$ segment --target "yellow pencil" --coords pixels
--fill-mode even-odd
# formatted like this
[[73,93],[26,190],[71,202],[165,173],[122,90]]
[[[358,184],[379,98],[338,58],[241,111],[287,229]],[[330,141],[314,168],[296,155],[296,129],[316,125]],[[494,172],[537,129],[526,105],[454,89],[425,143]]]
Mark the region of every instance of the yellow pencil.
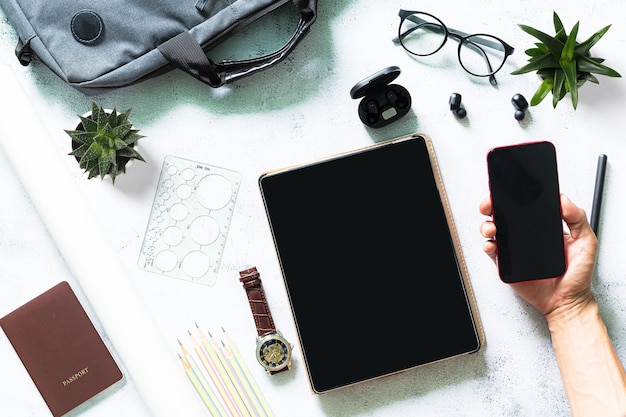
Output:
[[189,331],[189,335],[195,350],[203,365],[210,377],[214,385],[217,389],[223,401],[223,404],[227,406],[227,405],[231,400],[229,394],[226,390],[226,386],[217,373],[215,366],[207,356],[206,352],[204,350]]
[[264,411],[266,416],[270,417],[274,416],[269,406],[256,382],[242,358],[237,347],[233,341],[223,328],[222,328],[224,336],[226,340],[236,362],[243,373],[248,383],[253,390],[255,394],[257,399],[261,402],[263,411]]
[[[209,357],[216,368],[230,395],[228,398],[234,400],[237,404],[237,406],[230,400],[227,405],[233,416],[243,416],[242,412],[246,412],[245,416],[247,417],[248,414],[233,384],[228,375],[224,366],[223,361],[220,357],[219,352],[214,349],[206,335],[198,328],[202,344],[209,356]],[[210,338],[212,339],[210,332],[209,334]]]
[[240,368],[235,359],[231,350],[221,341],[222,346],[220,347],[228,364],[228,370],[239,391],[250,414],[259,417],[266,415],[256,396],[247,382]]
[[213,404],[215,405],[216,411],[219,413],[216,415],[226,417],[227,414],[221,405],[214,392],[212,388],[211,388],[198,367],[194,359],[184,345],[179,341],[178,342],[180,347],[183,354],[183,358],[188,365],[196,379],[199,382],[200,386],[208,396]]
[[201,386],[193,371],[187,361],[180,356],[180,353],[178,356],[180,360],[184,370],[195,389],[202,399],[205,405],[213,417],[222,417],[222,414],[218,411],[213,403],[205,391]]

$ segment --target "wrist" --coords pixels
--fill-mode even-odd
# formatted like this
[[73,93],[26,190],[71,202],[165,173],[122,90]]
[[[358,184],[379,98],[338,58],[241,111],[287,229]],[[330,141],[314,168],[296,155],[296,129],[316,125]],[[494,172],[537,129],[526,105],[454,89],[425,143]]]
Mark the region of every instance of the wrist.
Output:
[[550,331],[553,333],[576,322],[585,321],[591,318],[599,316],[599,308],[597,302],[589,290],[588,292],[574,301],[571,302],[558,307],[545,315]]
[[626,409],[626,373],[609,336],[608,331],[601,317],[598,302],[589,294],[577,302],[561,306],[546,316],[548,323],[555,355],[558,363],[572,416],[600,416],[623,417]]

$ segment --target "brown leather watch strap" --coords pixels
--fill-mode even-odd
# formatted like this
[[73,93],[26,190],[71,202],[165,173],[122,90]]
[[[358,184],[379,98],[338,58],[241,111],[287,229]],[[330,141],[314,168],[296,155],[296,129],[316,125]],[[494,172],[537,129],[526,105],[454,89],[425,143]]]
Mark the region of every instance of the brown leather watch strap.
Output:
[[259,273],[255,266],[247,269],[240,271],[240,279],[246,292],[249,302],[254,320],[256,325],[258,336],[261,337],[268,334],[277,332],[270,311],[262,285]]

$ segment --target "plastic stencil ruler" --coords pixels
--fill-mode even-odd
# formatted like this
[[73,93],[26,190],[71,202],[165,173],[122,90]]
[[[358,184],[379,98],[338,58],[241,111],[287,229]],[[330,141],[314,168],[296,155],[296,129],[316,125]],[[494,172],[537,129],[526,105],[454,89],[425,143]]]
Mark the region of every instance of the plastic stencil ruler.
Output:
[[206,285],[215,285],[241,179],[238,172],[169,155],[164,160],[149,219],[138,263],[141,269]]

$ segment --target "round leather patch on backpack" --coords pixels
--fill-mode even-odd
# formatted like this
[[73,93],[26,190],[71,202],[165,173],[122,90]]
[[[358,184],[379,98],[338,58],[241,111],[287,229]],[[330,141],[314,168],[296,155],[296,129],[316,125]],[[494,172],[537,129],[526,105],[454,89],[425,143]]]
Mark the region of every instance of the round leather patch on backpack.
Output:
[[104,28],[103,22],[99,15],[90,10],[81,10],[72,17],[71,24],[71,29],[73,37],[80,43],[90,45],[95,43],[101,38]]

